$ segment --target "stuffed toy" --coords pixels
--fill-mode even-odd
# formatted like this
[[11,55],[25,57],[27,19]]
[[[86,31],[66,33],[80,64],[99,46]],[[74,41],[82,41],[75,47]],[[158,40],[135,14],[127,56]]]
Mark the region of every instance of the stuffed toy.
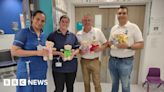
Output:
[[128,36],[125,34],[118,34],[114,36],[113,37],[111,48],[118,48],[114,45],[120,44],[127,43],[128,39]]
[[128,37],[126,34],[119,34],[121,35],[117,35],[117,37],[118,43],[122,44],[123,43],[127,43]]
[[89,43],[86,41],[82,41],[81,44],[80,49],[84,52],[88,52],[89,50]]
[[99,48],[99,45],[97,41],[95,40],[94,40],[91,45],[90,48],[90,52],[93,53],[94,53],[94,51],[98,46]]
[[45,61],[52,60],[53,60],[53,55],[52,51],[57,49],[52,47],[54,46],[54,43],[50,41],[46,41],[46,45],[45,49],[47,49],[49,54],[48,56],[44,56],[43,58]]
[[72,46],[70,45],[65,45],[64,48],[64,61],[68,61],[71,60],[72,50]]

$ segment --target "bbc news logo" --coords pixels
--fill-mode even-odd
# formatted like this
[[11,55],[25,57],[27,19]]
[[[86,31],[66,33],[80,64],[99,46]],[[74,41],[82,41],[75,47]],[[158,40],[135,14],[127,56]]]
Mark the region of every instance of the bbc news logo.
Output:
[[34,85],[48,85],[48,81],[46,80],[39,80],[35,79],[31,80],[23,79],[3,79],[3,85],[6,86],[21,86]]

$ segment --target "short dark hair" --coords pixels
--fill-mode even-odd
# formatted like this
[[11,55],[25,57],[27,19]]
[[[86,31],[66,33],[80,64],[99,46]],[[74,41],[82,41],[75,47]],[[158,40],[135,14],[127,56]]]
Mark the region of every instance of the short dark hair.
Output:
[[33,12],[32,17],[34,17],[39,13],[44,14],[46,17],[46,15],[43,11],[39,10],[35,10],[37,11]]
[[62,15],[60,18],[59,22],[64,18],[68,19],[70,21],[69,17],[66,15]]
[[125,6],[121,5],[118,9],[118,10],[121,9],[126,9],[128,14],[128,8]]

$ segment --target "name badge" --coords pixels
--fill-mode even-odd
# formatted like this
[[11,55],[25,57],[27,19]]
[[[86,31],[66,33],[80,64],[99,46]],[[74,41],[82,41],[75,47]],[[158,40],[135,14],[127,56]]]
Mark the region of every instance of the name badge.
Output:
[[39,44],[37,47],[37,50],[41,50],[45,47]]
[[57,67],[62,67],[62,63],[60,62],[56,62],[55,65]]

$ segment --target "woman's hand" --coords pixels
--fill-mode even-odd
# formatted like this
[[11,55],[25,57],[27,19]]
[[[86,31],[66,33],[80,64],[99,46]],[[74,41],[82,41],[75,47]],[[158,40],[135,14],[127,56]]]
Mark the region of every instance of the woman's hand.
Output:
[[70,61],[79,53],[79,49],[74,50],[73,48],[72,50],[71,54],[72,53],[68,61]]
[[64,53],[62,52],[58,52],[58,55],[63,58],[64,58]]
[[37,56],[48,56],[49,54],[49,50],[47,49],[43,49],[41,50],[37,50]]

